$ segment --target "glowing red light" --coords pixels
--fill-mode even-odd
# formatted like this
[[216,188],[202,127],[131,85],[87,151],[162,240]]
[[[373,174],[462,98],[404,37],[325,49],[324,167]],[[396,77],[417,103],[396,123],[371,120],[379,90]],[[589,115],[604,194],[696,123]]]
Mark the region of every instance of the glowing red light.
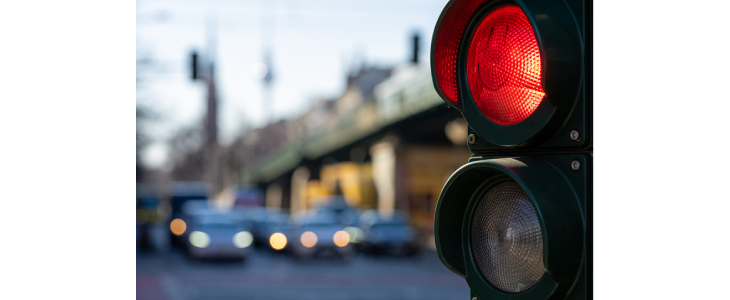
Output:
[[468,22],[475,11],[484,3],[491,0],[477,0],[475,1],[454,1],[444,14],[438,26],[434,41],[434,69],[439,87],[446,97],[453,102],[458,104],[456,71],[457,55],[461,38]]
[[499,124],[514,124],[522,121],[534,112],[545,96],[541,82],[541,61],[539,49],[533,29],[523,11],[517,5],[507,5],[498,8],[489,13],[478,26],[472,38],[467,57],[467,79],[472,96],[480,110],[491,120]]

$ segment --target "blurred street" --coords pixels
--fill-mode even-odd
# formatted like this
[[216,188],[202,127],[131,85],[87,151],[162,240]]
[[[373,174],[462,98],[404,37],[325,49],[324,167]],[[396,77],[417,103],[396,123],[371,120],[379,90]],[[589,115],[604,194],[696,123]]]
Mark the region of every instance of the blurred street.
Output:
[[290,256],[265,250],[258,249],[247,261],[193,261],[186,259],[181,251],[173,251],[167,255],[152,253],[137,253],[136,275],[137,300],[156,299],[293,299],[443,299],[467,299],[470,291],[465,281],[442,265],[434,251],[427,250],[414,257],[384,257],[359,254],[347,261],[333,259],[299,262]]
[[[468,127],[459,110],[445,104],[433,86],[429,50],[431,31],[446,0],[415,4],[395,1],[348,3],[327,0],[292,4],[284,1],[182,2],[137,1],[136,210],[137,240],[137,299],[469,299],[469,289],[465,281],[442,265],[435,251],[434,217],[439,194],[449,176],[472,156],[467,145]],[[227,257],[226,262],[207,259]]]

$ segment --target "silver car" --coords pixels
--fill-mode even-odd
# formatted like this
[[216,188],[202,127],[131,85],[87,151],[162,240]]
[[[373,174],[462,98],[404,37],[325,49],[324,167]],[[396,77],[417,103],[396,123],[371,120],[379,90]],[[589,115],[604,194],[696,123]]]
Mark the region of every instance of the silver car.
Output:
[[253,241],[253,236],[248,228],[233,213],[209,210],[197,212],[191,216],[190,228],[187,234],[187,252],[190,257],[202,259],[220,258],[245,259],[250,255]]

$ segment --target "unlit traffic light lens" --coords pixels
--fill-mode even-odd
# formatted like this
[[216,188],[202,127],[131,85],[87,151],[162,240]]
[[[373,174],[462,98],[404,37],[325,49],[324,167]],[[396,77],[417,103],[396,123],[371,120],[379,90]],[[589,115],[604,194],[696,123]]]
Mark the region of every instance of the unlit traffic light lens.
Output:
[[502,291],[510,293],[521,293],[531,288],[538,282],[545,272],[545,267],[543,261],[543,241],[541,227],[536,212],[524,190],[515,181],[507,181],[491,187],[478,202],[471,221],[471,246],[475,262],[482,276],[493,286]]
[[510,125],[521,122],[533,113],[546,95],[542,88],[541,75],[541,58],[540,53],[533,29],[523,11],[517,5],[506,5],[497,8],[490,12],[480,23],[474,33],[467,55],[467,79],[470,91],[477,105],[487,118],[498,124]]

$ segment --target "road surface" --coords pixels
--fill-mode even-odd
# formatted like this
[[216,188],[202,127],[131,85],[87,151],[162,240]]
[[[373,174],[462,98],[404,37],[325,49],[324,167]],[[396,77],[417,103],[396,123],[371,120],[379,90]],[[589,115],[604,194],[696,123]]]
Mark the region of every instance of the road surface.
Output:
[[434,251],[424,251],[415,257],[384,257],[359,254],[349,261],[343,261],[332,258],[300,263],[288,255],[257,249],[246,262],[228,261],[193,261],[186,259],[182,252],[174,250],[163,253],[137,253],[136,268],[136,279],[137,299],[143,300],[154,299],[184,300],[201,299],[294,299],[298,300],[313,299],[321,300],[332,299],[342,300],[353,299],[416,299],[420,300],[439,299],[465,300],[469,298],[469,289],[464,279],[452,273],[442,265]]

